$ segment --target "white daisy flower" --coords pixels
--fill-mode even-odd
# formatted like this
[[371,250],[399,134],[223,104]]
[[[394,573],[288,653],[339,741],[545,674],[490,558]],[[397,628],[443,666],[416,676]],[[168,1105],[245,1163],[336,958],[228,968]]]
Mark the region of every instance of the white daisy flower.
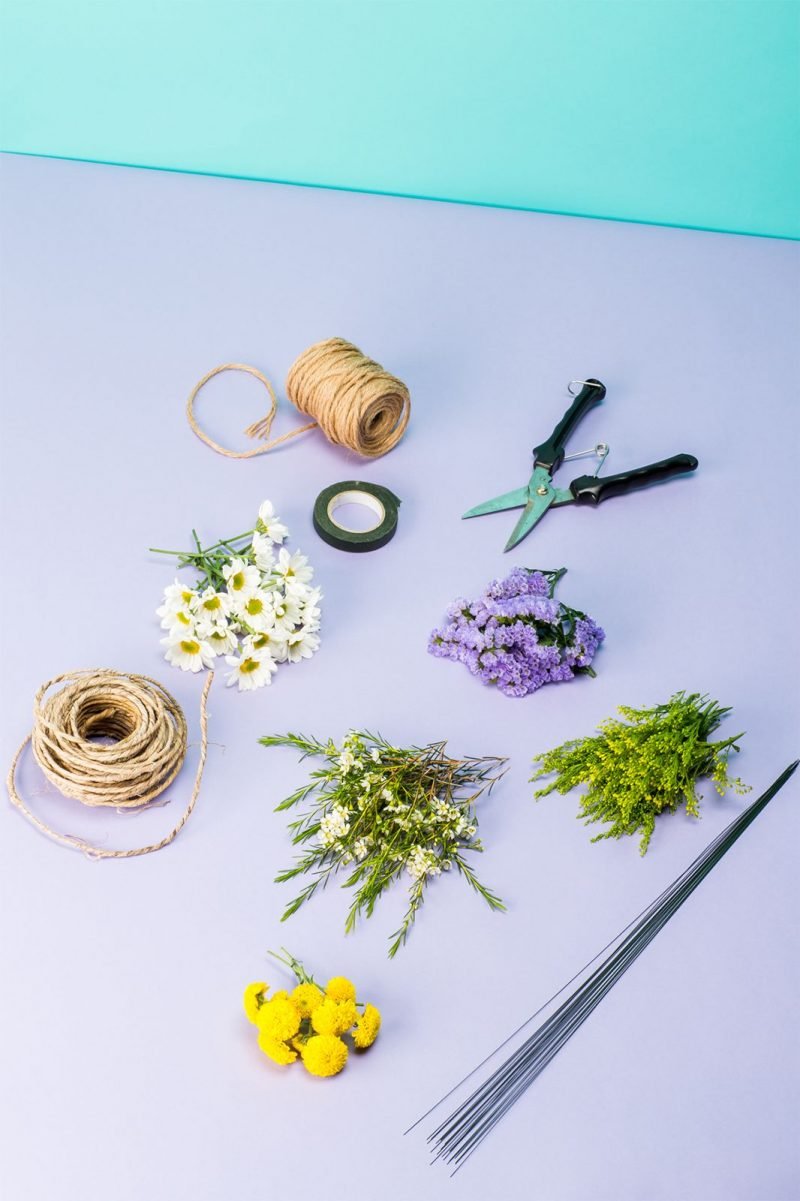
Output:
[[244,559],[236,557],[222,567],[223,575],[226,581],[228,594],[232,599],[247,595],[258,587],[260,583],[260,575],[258,569],[255,565],[246,563]]
[[273,504],[268,500],[264,500],[259,509],[256,530],[260,533],[265,535],[269,540],[275,543],[281,543],[288,534],[288,528],[275,516]]
[[174,635],[161,640],[166,647],[165,657],[169,663],[186,671],[198,672],[204,668],[213,666],[213,652],[207,643],[197,637]]
[[227,618],[231,611],[232,603],[228,594],[224,592],[220,593],[209,587],[199,595],[197,609],[197,621],[198,627],[202,632],[205,627],[210,627],[219,625]]
[[236,599],[235,610],[236,616],[245,624],[255,631],[262,631],[272,628],[276,623],[275,615],[272,598],[267,592],[261,589],[256,589],[247,594]]
[[239,691],[248,690],[254,690],[270,683],[272,674],[277,670],[277,665],[269,655],[260,655],[254,652],[249,654],[242,654],[238,656],[226,656],[226,663],[232,668],[227,677],[227,686],[238,684]]
[[286,641],[278,636],[274,630],[265,630],[245,638],[242,644],[243,653],[261,655],[268,654],[278,663],[286,661],[287,655],[287,648]]
[[194,635],[195,629],[195,614],[187,607],[176,609],[172,609],[166,606],[162,606],[155,612],[162,617],[161,628],[169,631],[170,635],[175,634],[189,637]]
[[[163,609],[193,608],[198,598],[196,591],[177,579],[164,589],[164,602]],[[160,617],[161,612],[157,611]]]
[[301,604],[301,621],[308,629],[315,630],[319,628],[321,613],[318,603],[322,595],[319,588],[308,589],[304,598],[293,591],[293,595]]
[[253,534],[252,543],[252,547],[255,563],[261,572],[270,572],[275,560],[274,545],[270,538],[266,535],[257,531]]
[[319,647],[320,639],[317,634],[302,627],[289,635],[287,641],[287,657],[290,662],[297,662],[311,657]]
[[299,590],[297,585],[307,585],[313,577],[313,569],[309,566],[307,557],[297,552],[290,555],[286,549],[281,547],[275,570],[276,574],[283,579],[287,593]]
[[203,639],[209,646],[215,656],[226,655],[237,649],[238,639],[232,628],[228,624],[208,626],[203,633]]
[[301,618],[301,608],[294,599],[288,596],[284,597],[279,593],[274,593],[272,599],[272,610],[274,617],[274,627],[276,631],[288,638],[289,634],[293,633]]

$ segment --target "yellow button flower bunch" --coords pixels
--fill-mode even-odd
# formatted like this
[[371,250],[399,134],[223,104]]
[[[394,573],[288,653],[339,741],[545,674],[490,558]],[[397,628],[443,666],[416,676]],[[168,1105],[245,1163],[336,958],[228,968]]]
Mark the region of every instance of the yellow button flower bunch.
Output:
[[357,1002],[355,985],[343,976],[332,977],[323,990],[306,971],[302,964],[283,949],[286,959],[272,952],[273,956],[292,970],[298,982],[292,991],[280,990],[269,995],[269,985],[263,981],[249,984],[245,989],[243,1001],[246,1016],[258,1029],[258,1046],[269,1058],[280,1065],[293,1064],[299,1057],[311,1075],[326,1077],[338,1074],[346,1065],[350,1047],[344,1036],[348,1035],[356,1051],[366,1050],[375,1040],[381,1027],[381,1014],[373,1004]]

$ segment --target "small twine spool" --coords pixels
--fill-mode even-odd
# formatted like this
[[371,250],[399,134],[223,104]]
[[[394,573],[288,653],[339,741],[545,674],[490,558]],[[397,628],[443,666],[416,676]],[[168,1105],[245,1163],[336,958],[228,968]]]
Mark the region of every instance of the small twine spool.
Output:
[[[255,367],[238,363],[223,364],[211,370],[195,386],[187,402],[187,417],[192,430],[205,444],[226,457],[244,459],[266,453],[286,441],[318,426],[331,443],[343,446],[366,458],[377,458],[391,450],[404,435],[410,416],[410,394],[405,384],[344,339],[333,338],[315,344],[300,355],[290,369],[286,383],[287,396],[300,412],[311,417],[312,421],[271,440],[270,433],[277,406],[275,392],[269,380]],[[240,452],[222,446],[201,429],[194,414],[195,399],[206,383],[216,375],[229,370],[243,371],[258,379],[271,397],[267,415],[244,430],[247,436],[264,440],[266,445]]]
[[170,833],[158,843],[131,850],[109,850],[97,847],[82,839],[56,831],[31,812],[20,797],[15,784],[19,760],[28,742],[44,775],[63,794],[88,806],[138,810],[153,802],[173,782],[184,762],[187,749],[187,723],[179,704],[164,687],[149,677],[118,672],[110,669],[89,669],[59,675],[41,686],[34,699],[33,729],[16,753],[6,780],[10,799],[34,826],[56,841],[83,851],[91,858],[129,858],[160,850],[174,839],[188,820],[198,797],[207,751],[207,697],[214,674],[209,673],[202,692],[200,711],[201,737],[200,757],[192,793],[182,816]]

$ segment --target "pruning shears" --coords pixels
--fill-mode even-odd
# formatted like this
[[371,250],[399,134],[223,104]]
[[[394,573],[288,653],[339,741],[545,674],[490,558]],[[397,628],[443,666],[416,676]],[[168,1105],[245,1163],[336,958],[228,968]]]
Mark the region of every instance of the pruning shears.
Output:
[[[581,390],[548,439],[533,449],[533,472],[527,485],[482,503],[464,513],[464,519],[520,507],[524,509],[504,548],[507,552],[525,537],[549,508],[573,503],[597,505],[603,500],[697,469],[698,460],[690,454],[678,454],[664,460],[618,474],[601,478],[597,475],[610,449],[606,443],[599,443],[591,450],[565,455],[565,444],[579,422],[593,406],[601,401],[606,393],[605,387],[598,379],[575,381],[582,384]],[[552,477],[564,461],[581,458],[595,454],[599,461],[594,475],[584,475],[572,480],[567,489],[554,487]]]

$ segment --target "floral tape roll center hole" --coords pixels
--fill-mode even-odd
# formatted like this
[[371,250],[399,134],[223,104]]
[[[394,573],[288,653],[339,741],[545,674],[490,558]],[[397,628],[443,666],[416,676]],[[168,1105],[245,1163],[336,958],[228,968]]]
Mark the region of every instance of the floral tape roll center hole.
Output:
[[332,497],[327,506],[328,517],[335,526],[347,532],[358,533],[370,532],[378,528],[385,520],[386,512],[384,505],[378,497],[359,490],[346,490],[338,493]]
[[399,498],[386,487],[358,480],[344,480],[330,485],[317,496],[313,510],[313,522],[316,533],[327,543],[341,550],[354,552],[375,550],[387,544],[393,537],[397,529]]

